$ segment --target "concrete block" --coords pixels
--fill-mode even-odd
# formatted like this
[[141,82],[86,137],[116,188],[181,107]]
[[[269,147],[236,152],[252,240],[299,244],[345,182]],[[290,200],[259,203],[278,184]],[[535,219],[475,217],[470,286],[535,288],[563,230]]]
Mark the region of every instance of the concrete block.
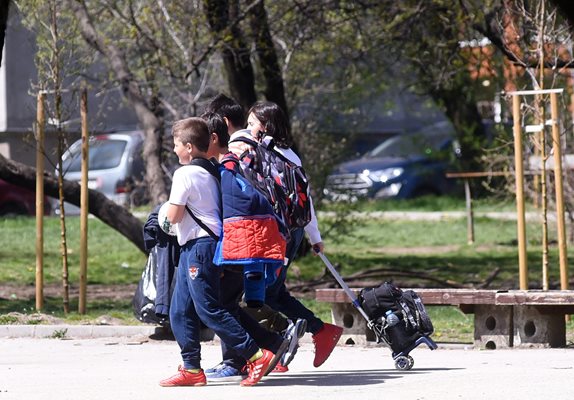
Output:
[[513,306],[488,305],[479,304],[474,307],[475,318],[474,316],[474,343],[476,347],[484,349],[491,349],[508,348],[513,346]]
[[562,313],[548,314],[541,312],[543,309],[536,306],[515,306],[514,313],[514,347],[565,347],[566,343],[566,337],[565,318]]
[[369,342],[375,342],[376,340],[374,333],[367,327],[367,322],[352,304],[348,303],[332,303],[331,314],[333,323],[344,328],[339,344],[358,344],[363,345]]

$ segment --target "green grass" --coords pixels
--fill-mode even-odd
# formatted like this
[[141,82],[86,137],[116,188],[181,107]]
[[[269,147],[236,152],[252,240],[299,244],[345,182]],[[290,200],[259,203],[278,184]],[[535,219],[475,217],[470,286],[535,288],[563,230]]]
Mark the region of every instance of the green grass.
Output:
[[[99,220],[90,217],[88,221],[88,285],[95,284],[107,285],[114,284],[134,284],[138,282],[147,258],[129,241],[120,234]],[[0,285],[20,286],[35,285],[36,258],[35,251],[36,232],[35,219],[28,217],[0,218],[0,243],[9,244],[0,247]],[[133,316],[130,300],[98,299],[88,301],[86,314],[78,314],[78,297],[70,296],[70,313],[64,315],[62,298],[45,296],[43,313],[58,318],[63,318],[70,323],[90,323],[103,314],[118,319],[128,324],[139,323]],[[60,220],[56,217],[49,217],[44,219],[44,285],[60,286],[62,279]],[[77,287],[79,283],[80,230],[78,217],[67,217],[66,222],[69,284]],[[15,298],[0,299],[0,324],[17,323],[17,317],[5,315],[14,311],[26,315],[35,313],[35,299]],[[28,323],[46,323],[32,318]]]
[[[137,282],[146,260],[145,255],[123,236],[97,219],[92,218],[88,219],[88,279],[91,284],[120,284]],[[0,283],[9,283],[21,285],[32,285],[35,281],[36,257],[35,253],[36,231],[34,217],[0,218],[0,246]],[[62,274],[61,243],[61,232],[59,219],[55,217],[46,217],[44,223],[44,280],[46,284],[60,283]],[[79,278],[80,248],[80,222],[78,217],[67,217],[66,222],[69,281],[77,283]]]
[[[425,196],[413,199],[387,200],[362,200],[356,204],[351,207],[366,211],[465,211],[466,207],[464,196]],[[493,211],[516,212],[516,207],[515,202],[513,198],[502,199],[484,198],[473,199],[473,210],[481,212]],[[327,204],[320,206],[323,211],[339,208],[339,204]],[[529,211],[534,208],[527,203],[526,207]]]
[[[332,234],[325,235],[326,253],[331,261],[341,267],[343,277],[369,269],[381,269],[376,281],[391,280],[403,287],[438,287],[450,284],[469,286],[481,285],[494,271],[499,271],[488,287],[494,289],[514,289],[518,287],[518,262],[515,222],[479,218],[475,220],[475,245],[466,244],[466,220],[462,218],[457,220],[447,219],[435,222],[371,220],[353,222],[350,235],[337,237]],[[88,284],[137,284],[147,258],[131,242],[97,219],[89,219]],[[35,249],[36,231],[34,218],[16,218],[0,219],[0,266],[0,285],[33,285],[35,281]],[[72,323],[86,323],[104,314],[122,320],[126,323],[137,323],[132,314],[130,300],[89,300],[87,316],[77,314],[77,299],[71,297],[70,314],[63,315],[61,298],[47,297],[44,312]],[[472,342],[472,316],[464,315],[454,307],[433,307],[428,308],[435,327],[437,340]],[[47,285],[60,285],[61,278],[60,222],[56,217],[45,218],[44,241],[44,278]],[[464,200],[455,198],[434,198],[430,197],[406,202],[376,202],[357,205],[353,208],[372,210],[414,210],[419,211],[464,210]],[[529,223],[527,227],[529,280],[532,287],[540,287],[541,272],[540,225]],[[289,282],[294,284],[315,280],[325,275],[325,268],[319,258],[309,255],[296,260],[290,271]],[[67,223],[70,283],[77,286],[79,271],[79,218],[68,216]],[[0,324],[16,323],[14,317],[6,314],[13,312],[32,314],[35,307],[34,299],[0,299]],[[312,291],[307,291],[303,301],[324,320],[330,320],[330,305],[312,300]],[[557,248],[553,245],[550,250],[550,285],[557,287],[559,280]],[[513,205],[481,201],[475,203],[476,208],[485,211],[514,211]],[[555,227],[550,228],[550,241],[555,240]],[[573,322],[568,323],[569,332],[574,331]],[[322,220],[320,226],[326,226],[328,221]],[[568,258],[573,259],[571,249]]]
[[[461,285],[477,285],[486,279],[495,269],[499,271],[490,288],[505,289],[518,289],[518,256],[516,242],[516,223],[512,221],[501,221],[478,217],[475,221],[475,244],[467,245],[466,226],[466,219],[444,220],[435,222],[417,221],[381,221],[369,220],[357,225],[353,235],[336,241],[329,237],[325,239],[327,254],[332,263],[341,265],[341,275],[350,275],[366,269],[387,269],[389,273],[388,279],[393,279],[393,272],[418,273],[434,278],[439,281],[452,281]],[[527,248],[529,271],[529,280],[534,287],[541,278],[540,226],[532,223],[527,225],[529,240]],[[294,261],[300,272],[300,279],[307,280],[317,278],[323,274],[324,267],[319,259],[310,256]],[[549,255],[550,263],[550,280],[554,286],[558,285],[559,278],[558,261],[558,251],[555,246],[551,246]],[[403,285],[432,287],[443,286],[436,281],[416,277],[402,278]],[[549,240],[555,240],[555,235],[551,235]],[[571,249],[568,254],[574,255]]]

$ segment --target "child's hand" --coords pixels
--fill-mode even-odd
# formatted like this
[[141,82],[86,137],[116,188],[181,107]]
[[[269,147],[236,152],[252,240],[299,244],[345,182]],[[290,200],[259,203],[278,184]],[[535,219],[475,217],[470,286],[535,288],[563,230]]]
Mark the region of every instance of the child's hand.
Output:
[[316,255],[323,252],[324,250],[324,244],[323,242],[319,242],[311,246],[313,250],[315,256]]

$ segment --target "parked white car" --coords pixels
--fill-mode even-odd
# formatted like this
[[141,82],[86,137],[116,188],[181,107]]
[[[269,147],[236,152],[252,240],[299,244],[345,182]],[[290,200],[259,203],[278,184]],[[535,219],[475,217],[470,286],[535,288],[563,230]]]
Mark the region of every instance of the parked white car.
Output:
[[[89,138],[88,176],[88,187],[99,191],[118,204],[126,206],[131,204],[130,196],[137,183],[143,181],[145,173],[145,168],[142,155],[144,137],[142,131],[128,131],[124,132],[94,135]],[[63,178],[68,180],[81,182],[81,139],[72,144],[63,155]],[[79,208],[65,202],[66,213],[79,213]]]

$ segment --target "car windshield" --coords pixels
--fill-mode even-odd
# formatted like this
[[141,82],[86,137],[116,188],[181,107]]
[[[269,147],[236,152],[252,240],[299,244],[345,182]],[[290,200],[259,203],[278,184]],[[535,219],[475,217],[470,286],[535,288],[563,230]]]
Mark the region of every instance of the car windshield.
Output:
[[[112,140],[108,139],[104,140],[96,140],[90,140],[89,153],[89,170],[95,170],[110,169],[119,166],[123,154],[127,144],[126,140]],[[77,172],[81,170],[81,144],[70,149],[70,156],[63,162],[64,171]]]
[[420,156],[429,156],[438,151],[442,150],[449,139],[449,136],[442,134],[423,135],[419,134],[411,134],[409,135],[399,135],[388,139],[366,154],[365,158],[376,158],[389,157],[408,158]]

